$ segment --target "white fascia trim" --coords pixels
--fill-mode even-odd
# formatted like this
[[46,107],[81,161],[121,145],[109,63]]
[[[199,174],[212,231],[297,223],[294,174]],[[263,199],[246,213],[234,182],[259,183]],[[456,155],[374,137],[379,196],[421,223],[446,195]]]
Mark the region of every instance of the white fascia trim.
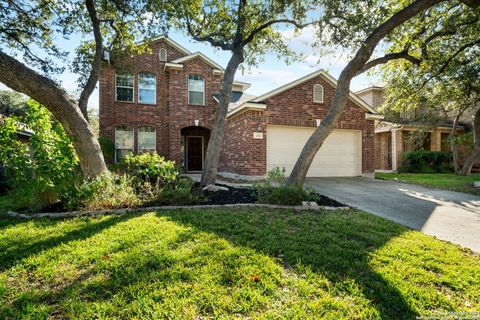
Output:
[[173,63],[182,63],[186,61],[190,60],[197,57],[201,58],[208,63],[213,66],[217,69],[224,71],[224,68],[217,63],[212,60],[202,53],[200,52],[196,52],[194,53],[193,53],[175,60],[171,61]]
[[384,119],[384,115],[368,113],[365,113],[365,119],[368,120],[382,120]]
[[249,83],[241,81],[234,81],[233,84],[234,86],[238,86],[241,87],[241,91],[244,91],[251,87],[251,83]]
[[166,42],[180,51],[188,55],[192,53],[187,49],[182,46],[178,43],[166,36],[159,36],[154,38],[143,40],[145,41],[141,41],[137,44],[142,44],[146,42],[154,42],[160,40],[165,40]]
[[168,62],[164,64],[164,70],[170,69],[173,70],[181,70],[183,69],[183,65],[181,64],[174,63]]
[[383,86],[384,87],[380,86],[372,86],[365,88],[355,92],[356,95],[357,93],[357,95],[365,92],[372,91],[381,91],[385,89],[387,87]]
[[227,114],[227,118],[232,116],[235,114],[239,113],[240,111],[255,110],[266,110],[267,107],[266,104],[261,103],[257,103],[245,102],[236,108],[232,110]]
[[[269,98],[289,89],[314,78],[320,76],[329,83],[335,88],[337,87],[337,81],[331,76],[323,70],[318,70],[294,81],[280,87],[256,98],[250,101],[255,102],[261,102]],[[348,97],[360,107],[366,111],[373,114],[378,114],[378,112],[370,106],[367,103],[350,91]]]

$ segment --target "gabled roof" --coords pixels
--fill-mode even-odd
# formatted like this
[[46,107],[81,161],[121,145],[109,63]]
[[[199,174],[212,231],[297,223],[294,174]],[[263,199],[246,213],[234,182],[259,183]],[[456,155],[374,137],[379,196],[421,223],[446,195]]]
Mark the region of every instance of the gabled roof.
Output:
[[385,89],[387,87],[385,86],[379,86],[373,85],[368,87],[355,92],[356,95],[361,94],[368,91],[372,91],[375,90],[380,91]]
[[[327,82],[335,88],[337,87],[337,81],[331,76],[323,70],[318,70],[294,81],[284,85],[280,87],[262,95],[254,99],[250,100],[250,102],[262,102],[269,98],[281,93],[287,90],[307,81],[315,78],[319,76],[323,78]],[[350,91],[349,96],[350,99],[361,108],[366,111],[375,114],[379,113],[359,97]]]
[[190,55],[192,53],[178,43],[166,36],[162,35],[163,36],[160,36],[144,40],[139,43],[151,42],[155,42],[160,40],[164,40],[165,41],[170,45],[180,51],[186,54],[186,55]]
[[188,55],[175,60],[171,61],[173,63],[180,64],[195,58],[197,58],[197,57],[202,59],[209,64],[217,69],[221,70],[222,71],[224,70],[222,66],[221,66],[217,63],[211,59],[207,57],[207,56],[200,52],[196,52]]
[[[256,97],[256,96],[248,94],[242,91],[237,91],[233,90],[232,93],[231,100],[228,107],[228,111],[230,111],[236,108],[242,104]],[[220,100],[220,97],[221,93],[216,91],[213,95],[213,97],[217,102],[217,104]]]

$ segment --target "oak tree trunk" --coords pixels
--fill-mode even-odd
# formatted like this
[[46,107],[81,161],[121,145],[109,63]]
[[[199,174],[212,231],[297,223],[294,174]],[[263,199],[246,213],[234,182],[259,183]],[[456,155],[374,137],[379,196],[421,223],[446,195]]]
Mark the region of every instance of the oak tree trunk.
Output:
[[92,178],[108,170],[107,169],[100,146],[88,122],[83,115],[76,100],[71,97],[68,93],[53,81],[41,75],[0,50],[0,81],[12,89],[19,92],[24,93],[45,106],[63,126],[71,139],[77,155],[79,158],[84,178]]
[[471,173],[472,168],[476,161],[480,159],[480,110],[479,108],[476,112],[474,119],[474,148],[470,155],[467,158],[464,163],[462,169],[458,172],[460,173],[457,174],[467,176],[465,175],[470,175]]
[[365,40],[352,59],[342,71],[339,77],[335,94],[326,116],[310,137],[303,148],[296,162],[287,182],[289,184],[303,185],[307,173],[316,154],[323,144],[328,135],[333,131],[338,120],[347,103],[350,90],[350,83],[352,78],[363,71],[364,67],[369,60],[377,44],[397,27],[421,12],[443,0],[419,0],[412,3],[392,16],[373,31]]
[[454,168],[454,172],[457,173],[459,172],[458,152],[457,149],[455,135],[458,122],[461,115],[462,114],[458,114],[455,118],[453,124],[450,134],[449,138],[452,155],[452,159]]
[[239,66],[244,61],[243,50],[234,50],[226,69],[224,75],[221,93],[220,100],[216,108],[215,119],[214,125],[207,148],[203,172],[202,171],[201,185],[204,186],[211,184],[215,184],[221,147],[223,142],[226,124],[226,119],[228,111],[228,107],[231,100],[232,87],[235,74]]

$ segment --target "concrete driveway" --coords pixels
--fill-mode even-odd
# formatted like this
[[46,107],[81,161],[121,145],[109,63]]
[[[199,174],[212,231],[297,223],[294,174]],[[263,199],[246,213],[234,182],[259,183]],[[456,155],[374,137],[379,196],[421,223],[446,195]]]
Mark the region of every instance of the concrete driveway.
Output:
[[426,188],[414,185],[401,183],[394,181],[379,180],[364,178],[307,178],[306,186],[312,187],[320,193],[353,207],[366,211],[434,236],[440,239],[449,241],[471,249],[476,252],[480,252],[480,196]]

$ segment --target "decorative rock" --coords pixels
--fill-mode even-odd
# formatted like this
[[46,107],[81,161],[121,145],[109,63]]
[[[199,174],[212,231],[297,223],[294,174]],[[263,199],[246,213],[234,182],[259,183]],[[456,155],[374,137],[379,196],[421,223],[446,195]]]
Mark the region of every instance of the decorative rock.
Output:
[[310,205],[308,206],[314,207],[318,207],[318,204],[314,201],[312,201],[308,203]]
[[307,201],[302,201],[302,206],[306,207],[309,206],[309,202]]
[[480,188],[480,181],[475,181],[473,184],[475,188]]
[[206,186],[201,190],[204,191],[212,192],[223,191],[228,191],[229,189],[227,187],[221,186],[211,184]]

